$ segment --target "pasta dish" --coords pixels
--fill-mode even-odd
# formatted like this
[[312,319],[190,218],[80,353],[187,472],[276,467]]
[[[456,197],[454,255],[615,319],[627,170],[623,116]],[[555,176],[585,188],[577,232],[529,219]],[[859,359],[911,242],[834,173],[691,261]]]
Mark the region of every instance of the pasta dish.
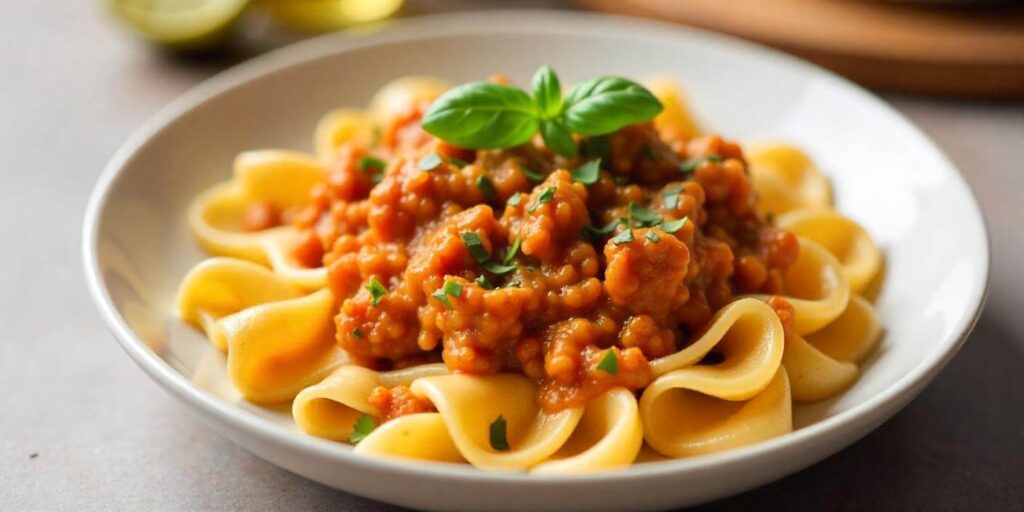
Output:
[[501,75],[455,87],[428,77],[404,77],[384,86],[365,109],[340,108],[325,115],[315,128],[314,154],[278,149],[247,151],[236,156],[233,179],[201,192],[189,209],[189,226],[210,258],[194,266],[181,283],[176,305],[181,319],[202,329],[212,344],[226,353],[229,377],[244,399],[259,404],[290,404],[297,427],[310,435],[351,444],[357,454],[471,464],[482,469],[564,474],[610,469],[660,457],[689,457],[747,445],[793,431],[792,404],[825,400],[850,386],[879,339],[880,327],[869,297],[883,263],[879,249],[863,228],[833,209],[830,185],[808,157],[794,147],[779,144],[748,146],[700,130],[673,80],[655,77],[644,84],[606,76],[577,84],[564,94],[555,71],[543,66],[525,91]]

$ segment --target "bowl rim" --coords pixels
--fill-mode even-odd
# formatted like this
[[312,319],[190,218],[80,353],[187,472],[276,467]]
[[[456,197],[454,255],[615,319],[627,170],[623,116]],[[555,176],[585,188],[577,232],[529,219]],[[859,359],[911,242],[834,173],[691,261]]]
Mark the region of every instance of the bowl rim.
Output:
[[[129,357],[167,392],[235,428],[245,430],[304,454],[328,457],[357,469],[372,469],[414,476],[503,484],[561,485],[570,482],[600,483],[698,471],[812,446],[872,413],[882,413],[881,423],[922,390],[959,350],[977,322],[988,296],[991,261],[991,241],[982,209],[958,168],[925,132],[882,99],[858,85],[816,65],[774,49],[726,35],[665,22],[616,15],[533,9],[519,10],[498,9],[422,16],[392,21],[377,33],[355,37],[342,33],[326,34],[283,47],[233,66],[199,83],[158,111],[127,138],[102,171],[87,203],[82,234],[82,257],[87,288],[107,326]],[[488,472],[469,465],[358,456],[346,445],[287,430],[251,412],[221,400],[195,386],[138,338],[113,304],[99,266],[98,242],[101,220],[110,193],[135,155],[169,125],[210,99],[244,85],[249,80],[332,55],[366,47],[432,38],[440,35],[529,34],[572,34],[610,29],[627,29],[639,39],[658,41],[678,39],[680,34],[778,63],[801,72],[833,80],[838,87],[878,107],[882,113],[908,126],[950,171],[956,187],[962,189],[981,228],[980,260],[972,269],[976,279],[967,304],[975,309],[958,320],[939,348],[877,394],[838,413],[779,437],[718,453],[633,465],[622,469],[570,475],[535,475],[525,472]],[[456,34],[444,27],[457,27]]]

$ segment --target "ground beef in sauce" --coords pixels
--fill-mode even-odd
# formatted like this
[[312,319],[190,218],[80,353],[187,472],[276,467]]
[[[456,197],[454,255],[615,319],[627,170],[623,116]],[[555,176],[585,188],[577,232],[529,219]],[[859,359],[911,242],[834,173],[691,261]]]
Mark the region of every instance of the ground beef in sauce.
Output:
[[[647,361],[680,351],[734,295],[745,293],[783,294],[783,272],[795,261],[799,248],[795,235],[770,225],[755,209],[754,193],[740,146],[713,134],[685,141],[676,133],[659,133],[651,123],[629,126],[607,136],[581,140],[582,156],[569,160],[551,154],[538,139],[514,149],[475,151],[454,147],[425,133],[418,125],[426,104],[416,104],[381,127],[381,135],[373,147],[343,146],[335,156],[327,183],[314,189],[308,206],[291,219],[305,234],[293,253],[302,264],[327,266],[330,287],[340,301],[336,320],[338,344],[359,364],[383,370],[442,360],[451,371],[475,374],[517,371],[540,382],[540,405],[551,411],[582,404],[613,386],[640,389],[652,380]],[[404,387],[375,389],[369,399],[388,418],[433,409]],[[573,181],[570,170],[598,156],[603,166],[597,183],[586,185]],[[246,225],[256,229],[277,224],[276,213],[256,204],[246,215]],[[779,296],[768,301],[791,331],[793,308]],[[610,350],[618,365],[614,375],[598,367]],[[422,169],[419,160],[434,152],[442,158],[436,168]],[[386,162],[384,169],[369,169],[359,163],[368,155]],[[366,286],[375,277],[388,291],[375,299]],[[665,223],[685,218],[689,220],[669,233]],[[474,248],[467,246],[467,232],[480,243]]]

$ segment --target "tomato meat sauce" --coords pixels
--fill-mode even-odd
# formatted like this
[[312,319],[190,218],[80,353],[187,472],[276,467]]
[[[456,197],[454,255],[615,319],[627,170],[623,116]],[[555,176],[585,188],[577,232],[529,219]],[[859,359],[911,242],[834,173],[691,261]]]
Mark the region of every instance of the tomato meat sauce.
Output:
[[[554,154],[539,139],[512,149],[475,151],[453,146],[423,131],[418,122],[429,104],[419,101],[380,127],[371,147],[346,143],[335,153],[327,183],[313,189],[308,206],[290,220],[304,233],[294,250],[296,260],[307,266],[327,266],[330,290],[338,297],[337,342],[356,363],[383,371],[442,360],[452,372],[480,375],[517,371],[539,382],[538,402],[549,412],[584,404],[614,386],[638,391],[652,380],[647,361],[677,352],[695,340],[715,312],[741,293],[784,294],[783,274],[798,256],[797,237],[770,224],[755,208],[755,195],[740,145],[713,134],[688,140],[673,132],[660,132],[650,123],[628,126],[606,136],[579,139],[580,155],[569,160]],[[370,399],[389,417],[433,409],[404,388],[375,389]],[[247,226],[258,228],[277,224],[279,214],[259,204],[246,213]],[[575,180],[572,170],[599,157],[601,169],[596,180]],[[791,322],[792,309],[778,296],[770,304]],[[374,278],[383,288],[369,286]]]

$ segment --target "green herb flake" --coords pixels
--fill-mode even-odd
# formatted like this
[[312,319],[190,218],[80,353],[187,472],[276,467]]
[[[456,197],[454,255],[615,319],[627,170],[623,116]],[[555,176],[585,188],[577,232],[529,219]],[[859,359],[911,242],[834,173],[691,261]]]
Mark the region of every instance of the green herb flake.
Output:
[[619,217],[599,228],[587,223],[582,229],[581,233],[584,237],[592,240],[596,240],[613,232],[616,227],[621,224],[625,224],[627,222],[625,218]]
[[497,192],[492,181],[487,175],[482,175],[477,178],[475,183],[478,188],[483,194],[488,199],[495,197],[497,194]]
[[523,194],[520,192],[516,192],[507,200],[507,204],[513,206],[518,206],[522,200]]
[[449,164],[454,165],[460,169],[470,164],[466,161],[455,157],[449,157]]
[[660,226],[663,231],[667,233],[674,233],[678,231],[689,221],[688,217],[684,216],[683,218],[677,220],[664,222]]
[[511,246],[509,246],[504,257],[502,263],[507,264],[511,263],[519,249],[521,244],[521,238],[517,235]]
[[503,416],[504,415],[500,415],[490,424],[489,431],[489,441],[492,449],[499,451],[508,451],[510,447],[507,436],[507,422]]
[[538,183],[543,182],[546,176],[543,174],[532,170],[524,166],[520,166],[517,170],[521,173],[526,177],[533,182]]
[[505,265],[492,261],[483,244],[478,235],[474,232],[466,231],[468,232],[462,232],[460,236],[471,255],[485,270],[497,274],[504,274],[510,272],[517,267],[513,265]]
[[370,176],[371,182],[375,185],[380,183],[383,181],[384,175],[383,173],[375,173]]
[[538,209],[542,204],[550,202],[554,197],[557,187],[553,186],[549,186],[541,192],[536,201],[527,208],[527,213],[532,213]]
[[630,182],[629,177],[625,176],[616,176],[615,178],[614,176],[614,181],[617,185],[621,186],[625,186],[629,184]]
[[358,170],[362,172],[379,171],[383,171],[386,166],[386,162],[382,159],[367,155],[362,157],[359,161],[357,165]]
[[432,296],[442,303],[448,309],[452,309],[451,303],[448,297],[460,297],[462,292],[462,285],[457,281],[446,279],[442,288],[436,289]]
[[361,414],[352,426],[353,431],[349,436],[349,442],[353,444],[357,444],[366,438],[371,433],[375,430],[376,426],[372,418],[366,414]]
[[354,328],[351,332],[352,336],[358,339],[362,339],[364,335],[361,329],[359,328]]
[[571,173],[572,179],[577,182],[587,185],[593,184],[598,180],[600,173],[600,167],[601,159],[599,158],[587,162],[572,170]]
[[687,174],[694,172],[699,166],[705,162],[722,162],[724,158],[716,154],[710,154],[700,157],[696,157],[689,159],[682,163],[679,167],[680,172]]
[[39,453],[35,452],[31,454],[30,454],[29,458],[31,459],[35,459],[39,457]]
[[441,156],[435,152],[432,152],[420,158],[417,164],[418,169],[428,172],[433,170],[443,163]]
[[657,225],[662,221],[662,217],[656,213],[646,208],[640,206],[634,202],[630,202],[628,207],[630,219],[639,227],[649,227]]
[[387,288],[383,286],[376,276],[371,276],[369,283],[366,287],[370,294],[372,299],[372,304],[376,307],[380,302],[387,293]]
[[679,195],[683,189],[680,187],[673,187],[663,190],[663,206],[667,209],[674,209],[678,207],[679,199]]
[[616,245],[620,245],[629,243],[634,240],[633,234],[631,229],[627,229],[611,239],[610,241]]
[[617,375],[618,367],[618,360],[614,349],[608,349],[597,366],[597,369],[605,372],[610,375]]
[[484,275],[480,275],[475,279],[475,283],[479,285],[482,288],[486,290],[494,290],[495,288],[493,284],[491,284],[489,280]]
[[651,230],[650,230],[645,233],[645,237],[653,243],[658,243],[660,240],[660,238],[655,231]]

